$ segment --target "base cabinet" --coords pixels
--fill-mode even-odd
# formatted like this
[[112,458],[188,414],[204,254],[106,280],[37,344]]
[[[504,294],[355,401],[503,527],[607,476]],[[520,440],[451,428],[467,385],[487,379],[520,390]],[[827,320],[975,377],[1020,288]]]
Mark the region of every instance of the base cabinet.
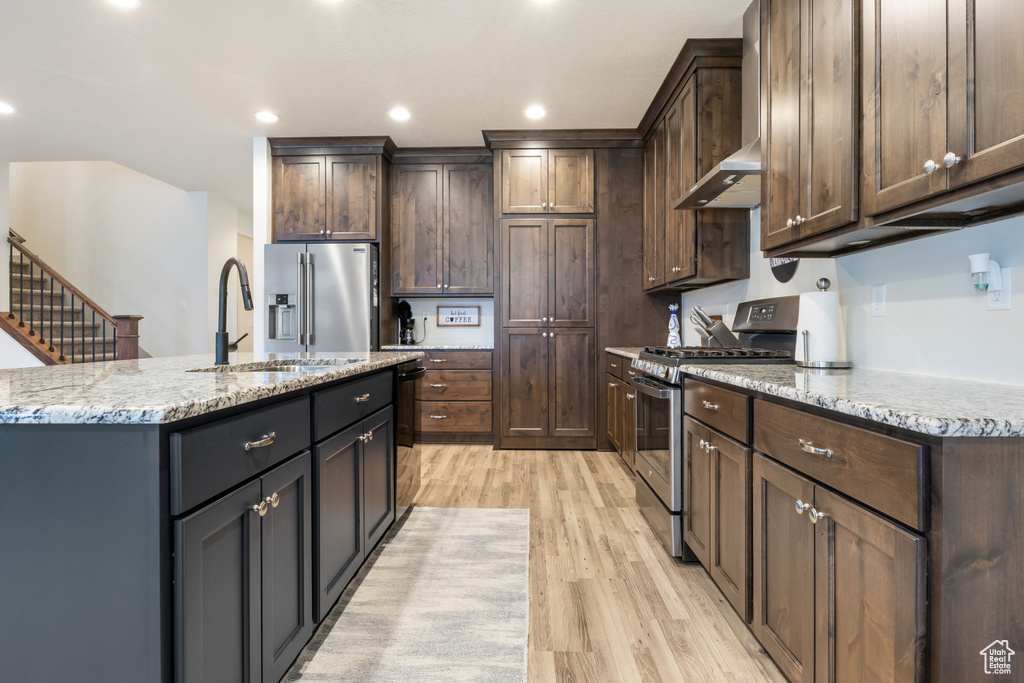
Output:
[[755,636],[791,682],[860,680],[919,681],[925,678],[924,654],[926,633],[926,547],[925,540],[757,453],[753,461],[754,491],[754,576],[753,591]]
[[312,600],[312,559],[311,458],[308,450],[242,488],[175,522],[175,624],[176,680],[180,682],[279,681],[311,636],[314,624]]
[[613,449],[619,453],[624,463],[631,473],[635,470],[636,435],[635,420],[635,393],[630,385],[611,374],[607,374],[606,379],[607,388],[606,418],[607,435]]

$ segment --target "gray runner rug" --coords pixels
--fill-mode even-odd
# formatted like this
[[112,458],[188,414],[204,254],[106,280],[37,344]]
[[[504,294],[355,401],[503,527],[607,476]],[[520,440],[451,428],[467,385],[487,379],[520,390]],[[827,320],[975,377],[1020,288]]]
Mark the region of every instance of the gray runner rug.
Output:
[[375,683],[440,682],[526,682],[529,599],[529,510],[413,508],[389,533],[346,590],[284,680]]

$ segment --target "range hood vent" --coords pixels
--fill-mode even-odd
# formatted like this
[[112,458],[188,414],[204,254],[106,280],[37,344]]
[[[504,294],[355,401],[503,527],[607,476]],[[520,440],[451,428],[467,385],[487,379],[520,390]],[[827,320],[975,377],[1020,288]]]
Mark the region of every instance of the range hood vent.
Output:
[[759,124],[760,108],[760,13],[759,0],[754,0],[743,16],[742,94],[742,113],[743,147],[718,164],[700,180],[674,204],[674,209],[690,209],[751,208],[761,205],[760,177],[761,169],[761,157]]

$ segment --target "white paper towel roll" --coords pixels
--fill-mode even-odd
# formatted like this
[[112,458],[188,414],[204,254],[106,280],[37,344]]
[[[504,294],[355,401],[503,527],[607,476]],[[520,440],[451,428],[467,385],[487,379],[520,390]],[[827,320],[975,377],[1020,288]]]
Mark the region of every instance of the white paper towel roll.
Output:
[[[819,291],[800,294],[798,324],[796,346],[796,361],[839,362],[839,292]],[[808,340],[808,351],[806,359],[804,352],[804,330],[809,333]]]

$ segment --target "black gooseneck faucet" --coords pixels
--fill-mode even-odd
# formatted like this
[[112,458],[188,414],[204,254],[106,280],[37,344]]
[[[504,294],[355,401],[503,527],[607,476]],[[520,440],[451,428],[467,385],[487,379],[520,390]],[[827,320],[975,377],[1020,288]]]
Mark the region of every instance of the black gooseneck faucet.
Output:
[[227,260],[222,269],[219,286],[218,330],[216,334],[216,365],[227,365],[230,347],[228,334],[226,330],[227,324],[227,282],[232,266],[236,267],[238,271],[243,307],[248,311],[253,310],[253,304],[247,272],[244,264],[237,257],[232,257]]

